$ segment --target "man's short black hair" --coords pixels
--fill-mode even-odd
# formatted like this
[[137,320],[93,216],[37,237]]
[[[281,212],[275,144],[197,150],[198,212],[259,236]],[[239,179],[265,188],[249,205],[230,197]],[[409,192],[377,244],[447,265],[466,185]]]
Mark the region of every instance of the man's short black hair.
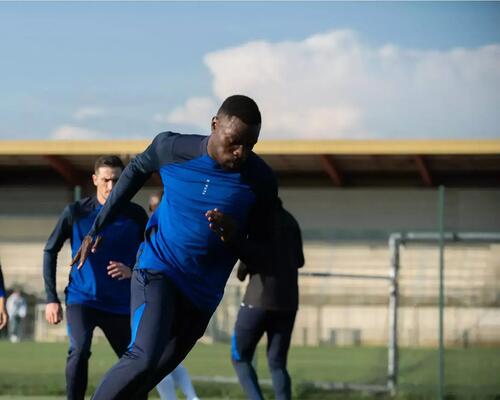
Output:
[[235,116],[248,125],[256,125],[261,124],[261,115],[258,107],[254,100],[249,97],[242,95],[234,95],[225,99],[218,111],[217,114],[218,115],[224,114],[228,116]]
[[105,155],[100,157],[95,161],[94,168],[95,173],[97,173],[99,168],[102,167],[109,167],[113,168],[118,167],[122,169],[122,170],[125,168],[123,163],[121,159],[117,156],[113,155]]

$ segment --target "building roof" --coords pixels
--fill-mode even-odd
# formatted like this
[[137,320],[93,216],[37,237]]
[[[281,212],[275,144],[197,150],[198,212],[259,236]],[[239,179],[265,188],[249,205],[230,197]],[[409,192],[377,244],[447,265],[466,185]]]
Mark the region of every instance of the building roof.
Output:
[[[263,157],[276,172],[282,185],[293,186],[356,187],[374,186],[401,187],[430,187],[440,185],[468,187],[500,187],[500,140],[333,140],[301,140],[297,141],[260,141],[255,148],[255,152]],[[81,184],[87,180],[96,157],[103,154],[117,154],[127,161],[147,147],[149,140],[111,140],[105,141],[0,141],[0,186],[21,180],[46,183],[65,182],[71,185]]]

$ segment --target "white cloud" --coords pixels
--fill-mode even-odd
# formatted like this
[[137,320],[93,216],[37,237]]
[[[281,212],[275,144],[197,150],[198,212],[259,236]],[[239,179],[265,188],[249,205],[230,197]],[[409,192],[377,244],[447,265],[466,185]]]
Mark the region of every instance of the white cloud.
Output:
[[73,116],[76,120],[84,120],[89,118],[93,118],[102,116],[105,114],[105,110],[101,108],[88,106],[86,107],[82,107],[77,110],[76,111]]
[[104,139],[112,137],[110,134],[96,130],[93,130],[76,126],[68,125],[63,125],[54,130],[50,135],[50,139],[61,140],[83,140]]
[[500,137],[500,46],[496,44],[473,49],[457,48],[444,51],[406,49],[389,44],[377,48],[363,41],[355,32],[346,30],[318,34],[296,42],[289,41],[274,43],[263,41],[253,42],[207,54],[204,61],[213,75],[213,97],[193,98],[165,117],[168,122],[195,124],[205,128],[221,100],[231,94],[240,93],[253,97],[260,106],[263,116],[263,137],[284,139],[291,138],[449,138]]
[[198,97],[194,97],[189,99],[184,106],[175,108],[170,112],[166,114],[157,114],[155,117],[155,122],[165,123],[186,124],[198,126],[207,129],[210,127],[210,121],[212,116],[216,113],[218,106],[218,101],[210,98]]

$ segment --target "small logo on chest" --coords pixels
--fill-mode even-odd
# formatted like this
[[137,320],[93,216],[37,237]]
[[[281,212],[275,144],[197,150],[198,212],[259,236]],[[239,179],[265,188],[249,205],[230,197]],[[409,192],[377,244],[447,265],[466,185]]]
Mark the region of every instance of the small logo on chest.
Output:
[[210,183],[210,179],[206,179],[202,192],[202,195],[206,195]]

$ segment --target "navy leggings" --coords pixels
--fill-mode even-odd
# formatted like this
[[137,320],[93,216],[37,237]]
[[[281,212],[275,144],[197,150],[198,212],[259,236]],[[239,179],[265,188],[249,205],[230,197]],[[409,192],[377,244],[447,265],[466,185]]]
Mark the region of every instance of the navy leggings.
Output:
[[88,378],[88,365],[91,354],[90,350],[94,328],[98,327],[101,328],[118,357],[119,357],[125,352],[130,341],[130,328],[129,324],[130,318],[129,314],[117,314],[103,311],[83,305],[77,304],[67,305],[66,314],[68,335],[70,339],[70,344],[66,366],[66,376],[67,398],[70,400],[84,400]]
[[134,270],[131,282],[132,339],[128,349],[116,364],[107,372],[93,396],[93,400],[135,400],[145,398],[149,392],[184,359],[199,338],[203,335],[211,316],[210,312],[199,310],[179,291],[169,278],[160,272],[152,270]]
[[239,311],[232,340],[231,359],[239,380],[248,398],[252,400],[259,400],[263,399],[256,372],[252,365],[252,361],[256,347],[263,334],[267,333],[267,357],[276,399],[281,400],[291,400],[291,380],[286,367],[289,347],[296,314],[296,310],[287,311],[267,310],[242,304]]

